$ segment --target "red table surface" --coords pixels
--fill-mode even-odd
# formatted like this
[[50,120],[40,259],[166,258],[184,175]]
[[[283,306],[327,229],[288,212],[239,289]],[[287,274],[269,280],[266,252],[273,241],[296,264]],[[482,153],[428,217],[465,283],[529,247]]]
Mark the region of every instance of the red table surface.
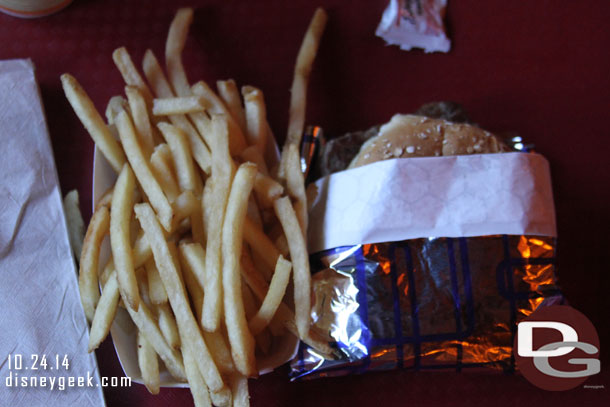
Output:
[[[183,57],[191,81],[233,78],[240,84],[252,84],[265,91],[270,123],[280,141],[284,138],[293,65],[303,34],[317,4],[326,7],[330,17],[311,79],[306,122],[323,126],[330,135],[386,122],[395,112],[411,112],[426,101],[453,100],[463,104],[475,122],[492,131],[515,130],[547,157],[551,164],[559,234],[559,280],[570,303],[591,318],[601,337],[602,373],[589,379],[587,384],[606,386],[598,390],[582,388],[556,393],[537,389],[522,377],[491,373],[452,373],[388,372],[289,384],[286,367],[250,382],[253,406],[290,406],[517,405],[607,405],[610,377],[605,349],[610,343],[608,321],[610,290],[608,272],[610,178],[608,116],[610,110],[609,1],[499,1],[449,0],[447,24],[453,46],[449,54],[425,54],[420,51],[404,52],[373,35],[387,0],[363,1],[207,1],[183,1],[197,10]],[[77,77],[102,112],[110,96],[123,92],[123,83],[111,59],[112,50],[124,44],[138,63],[148,47],[162,58],[167,30],[178,4],[173,2],[77,0],[64,11],[43,19],[23,20],[0,14],[0,59],[30,58],[35,62],[63,193],[78,188],[85,217],[90,217],[93,144],[63,95],[58,75],[67,71]],[[134,384],[130,389],[108,388],[104,391],[109,406],[171,405],[180,406],[193,404],[188,389],[163,389],[158,397],[149,395],[143,386]],[[102,376],[123,375],[110,339],[97,352]]]

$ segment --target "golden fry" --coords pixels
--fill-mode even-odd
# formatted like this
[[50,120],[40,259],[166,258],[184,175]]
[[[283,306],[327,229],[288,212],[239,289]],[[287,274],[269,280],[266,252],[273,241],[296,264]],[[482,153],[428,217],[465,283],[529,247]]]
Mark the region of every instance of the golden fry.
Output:
[[223,263],[222,276],[225,313],[225,322],[229,337],[234,362],[238,371],[248,377],[256,374],[256,370],[254,354],[254,339],[248,329],[242,298],[241,289],[239,257],[242,250],[243,227],[249,195],[253,187],[256,170],[256,165],[249,163],[241,165],[237,171],[232,184],[223,225],[222,236],[222,251]]
[[158,182],[162,190],[170,202],[174,201],[180,192],[173,167],[173,160],[169,146],[163,143],[156,146],[150,158],[150,164],[153,175]]
[[322,35],[328,18],[326,12],[319,7],[315,12],[304,38],[297,57],[291,91],[290,109],[288,131],[285,146],[294,145],[299,146],[304,128],[307,86],[314,59],[317,53],[320,41]]
[[170,81],[177,95],[182,96],[188,96],[191,94],[190,89],[183,65],[181,56],[186,40],[188,34],[188,30],[193,19],[193,9],[189,8],[180,8],[171,23],[166,43],[165,51],[166,67]]
[[167,143],[172,153],[173,159],[178,177],[179,186],[182,191],[189,190],[198,195],[202,192],[202,181],[200,175],[195,169],[190,149],[187,138],[183,131],[179,128],[167,123],[159,123],[158,127]]
[[150,300],[152,304],[162,304],[167,303],[168,300],[166,292],[155,264],[153,259],[151,257],[145,264],[145,268],[147,276],[148,288],[148,292]]
[[294,209],[302,231],[305,237],[308,225],[308,213],[307,198],[305,190],[305,182],[300,161],[300,156],[296,144],[287,146],[285,166],[285,176],[288,195],[294,200]]
[[184,263],[196,278],[198,287],[203,289],[205,281],[205,261],[206,254],[200,243],[190,243],[188,244],[180,244],[179,249]]
[[[229,373],[234,371],[234,367],[230,351],[223,336],[218,330],[215,332],[208,332],[204,330],[202,333],[205,341],[220,372],[223,374]],[[185,258],[183,245],[189,246],[189,243],[182,243],[180,246],[182,255],[181,259],[183,266],[185,284],[195,308],[198,319],[201,320],[201,313],[203,301],[203,291],[191,267]]]
[[88,351],[91,352],[97,348],[109,333],[110,329],[118,308],[119,298],[119,291],[118,282],[116,276],[116,272],[112,272],[105,284],[92,321],[89,339]]
[[152,50],[149,49],[145,52],[142,65],[145,76],[157,98],[171,98],[175,97],[174,93],[157,59]]
[[166,303],[162,304],[158,304],[156,308],[157,310],[159,327],[163,335],[169,346],[175,349],[180,349],[180,339],[178,330],[175,318],[171,310],[170,306]]
[[310,316],[311,302],[311,279],[308,254],[305,241],[294,210],[288,197],[284,197],[275,201],[274,207],[276,214],[282,225],[288,242],[293,269],[295,313],[296,324],[300,338],[305,338],[308,334],[311,324]]
[[284,188],[277,182],[270,177],[266,176],[259,172],[256,176],[255,183],[254,187],[257,198],[259,205],[263,208],[269,208],[273,206],[273,202],[278,198],[284,193]]
[[128,98],[130,111],[133,118],[135,127],[137,131],[138,138],[148,158],[153,152],[155,145],[152,129],[145,98],[139,88],[134,86],[125,86],[125,92]]
[[72,76],[68,74],[62,74],[61,79],[64,92],[73,109],[95,143],[114,170],[119,174],[125,162],[125,156],[117,140],[113,137],[111,132],[96,109],[91,100],[76,79]]
[[133,125],[127,113],[123,111],[117,116],[116,120],[117,126],[123,147],[137,179],[144,192],[147,196],[151,204],[155,209],[161,223],[168,232],[171,227],[171,221],[173,216],[172,209],[167,198],[163,192],[158,182],[153,175],[147,160],[137,140]]
[[102,207],[93,214],[88,226],[81,253],[81,259],[79,275],[79,288],[82,302],[88,321],[92,321],[96,307],[100,297],[98,283],[98,268],[100,249],[101,244],[108,231],[110,223],[110,217],[108,208]]
[[180,221],[192,215],[195,211],[199,210],[200,204],[199,200],[196,198],[190,190],[186,190],[179,195],[174,202],[175,214],[175,220]]
[[249,219],[247,217],[244,222],[244,239],[255,252],[259,254],[267,266],[273,270],[276,266],[280,253],[271,240],[267,236],[262,229]]
[[182,349],[183,356],[185,363],[185,370],[192,396],[196,407],[212,407],[212,404],[208,388],[201,374],[195,361],[195,356],[189,347],[184,346]]
[[138,362],[144,383],[146,387],[151,394],[158,394],[160,389],[160,385],[159,368],[157,354],[152,346],[141,332],[137,333]]
[[232,78],[228,80],[221,80],[217,81],[217,89],[220,97],[228,109],[232,117],[237,123],[244,134],[247,128],[246,125],[246,119],[244,109],[242,105],[239,92],[236,83]]
[[256,145],[261,154],[265,153],[268,133],[267,130],[268,125],[266,117],[266,108],[262,91],[251,86],[245,86],[241,88],[244,100],[247,129],[246,134],[248,143],[251,147]]
[[211,198],[208,202],[209,208],[203,210],[209,210],[209,217],[207,227],[206,262],[205,293],[202,316],[202,325],[205,330],[212,332],[217,330],[220,321],[223,301],[222,297],[221,260],[221,251],[222,231],[226,208],[229,196],[233,171],[231,158],[229,154],[227,126],[225,120],[219,116],[215,116],[212,121],[212,125],[214,132],[213,142],[211,145],[213,162]]
[[215,392],[210,391],[210,397],[214,406],[219,407],[232,407],[232,396],[231,389],[227,386],[219,391]]
[[212,332],[203,331],[203,335],[206,343],[209,347],[214,360],[222,374],[226,374],[235,371],[235,370],[230,350],[224,337],[220,331]]
[[110,207],[112,199],[112,193],[114,189],[114,186],[112,186],[104,193],[95,205],[95,211],[96,211],[102,206]]
[[138,88],[141,93],[146,100],[149,106],[153,98],[152,97],[150,90],[135,67],[131,58],[125,46],[114,50],[112,57],[126,84]]
[[251,145],[243,150],[239,156],[242,162],[252,162],[256,164],[259,172],[265,176],[269,175],[267,166],[263,156],[256,145]]
[[[194,308],[197,320],[201,321],[201,314],[203,302],[203,287],[199,282],[193,270],[185,259],[181,249],[179,258],[185,285]],[[181,242],[180,247],[186,244],[190,244],[191,243]]]
[[269,289],[261,306],[255,316],[250,319],[249,326],[251,333],[256,336],[259,333],[269,324],[281,302],[286,290],[289,281],[292,264],[281,256],[278,259],[274,274],[270,284]]
[[148,259],[152,258],[152,252],[149,244],[147,239],[145,238],[144,234],[140,234],[137,238],[133,246],[133,251],[134,267],[137,268],[141,267],[145,264]]
[[136,278],[130,238],[130,224],[134,201],[134,191],[136,187],[136,181],[133,172],[127,163],[125,164],[116,182],[111,206],[110,229],[110,242],[120,290],[122,295],[132,309],[137,311],[140,301],[139,291]]
[[248,388],[248,379],[242,375],[238,373],[232,375],[230,380],[232,393],[233,403],[233,407],[249,407],[250,405],[249,399],[250,399]]
[[119,112],[123,110],[129,110],[130,108],[128,101],[124,97],[120,95],[116,95],[111,97],[107,105],[105,114],[108,124],[111,128],[114,123],[114,119]]
[[181,96],[183,97],[165,98],[153,99],[153,107],[152,111],[155,116],[161,116],[182,114],[186,114],[196,112],[203,112],[207,106],[206,100],[201,97],[193,96]]

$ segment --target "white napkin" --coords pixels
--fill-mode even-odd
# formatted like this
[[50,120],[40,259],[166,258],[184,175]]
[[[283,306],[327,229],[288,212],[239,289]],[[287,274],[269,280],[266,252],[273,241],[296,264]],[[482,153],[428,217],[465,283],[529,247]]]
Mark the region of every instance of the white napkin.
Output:
[[[33,63],[29,60],[0,61],[0,378],[0,406],[105,406],[95,355],[87,353],[88,328],[79,297],[76,269],[70,249],[57,174],[35,77]],[[85,386],[90,376],[94,387],[78,387],[78,377],[84,377]],[[75,387],[69,387],[69,377],[75,377]],[[66,354],[70,369],[61,365]],[[38,387],[30,387],[34,379],[29,378],[36,378]],[[46,359],[47,368],[43,368],[43,355]],[[25,377],[28,387],[22,387]]]

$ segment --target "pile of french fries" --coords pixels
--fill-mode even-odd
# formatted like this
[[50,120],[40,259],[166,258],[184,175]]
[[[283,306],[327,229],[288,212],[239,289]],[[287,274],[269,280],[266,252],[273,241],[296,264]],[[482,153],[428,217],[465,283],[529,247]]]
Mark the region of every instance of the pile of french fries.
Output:
[[[292,89],[287,140],[280,157],[267,120],[263,93],[253,86],[243,86],[240,94],[234,80],[217,81],[217,93],[202,81],[189,85],[182,63],[181,55],[193,17],[192,9],[179,9],[171,24],[165,50],[165,72],[151,50],[146,51],[140,74],[125,47],[114,51],[113,59],[126,84],[124,96],[115,96],[109,101],[104,120],[75,78],[68,74],[60,76],[67,99],[99,149],[118,176],[115,185],[98,201],[88,226],[80,258],[79,288],[86,316],[91,325],[89,351],[95,350],[108,334],[118,308],[124,306],[137,328],[137,356],[143,380],[151,394],[160,392],[159,358],[176,381],[188,381],[196,406],[249,406],[247,378],[258,376],[256,355],[266,355],[282,335],[295,335],[327,356],[331,351],[311,328],[310,313],[311,282],[305,235],[307,228],[307,200],[298,150],[304,125],[307,82],[327,17],[323,9],[316,10],[298,55]],[[112,256],[100,265],[100,249],[108,235]]]

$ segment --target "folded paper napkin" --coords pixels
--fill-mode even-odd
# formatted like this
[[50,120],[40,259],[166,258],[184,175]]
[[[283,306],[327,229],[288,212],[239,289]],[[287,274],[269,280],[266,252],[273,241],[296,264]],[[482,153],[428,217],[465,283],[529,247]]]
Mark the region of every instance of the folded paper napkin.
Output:
[[0,60],[0,181],[0,389],[0,405],[7,406],[101,406],[105,405],[95,355],[87,353],[88,335],[87,323],[79,298],[76,270],[70,249],[59,184],[39,93],[34,74],[34,66],[30,60]]

